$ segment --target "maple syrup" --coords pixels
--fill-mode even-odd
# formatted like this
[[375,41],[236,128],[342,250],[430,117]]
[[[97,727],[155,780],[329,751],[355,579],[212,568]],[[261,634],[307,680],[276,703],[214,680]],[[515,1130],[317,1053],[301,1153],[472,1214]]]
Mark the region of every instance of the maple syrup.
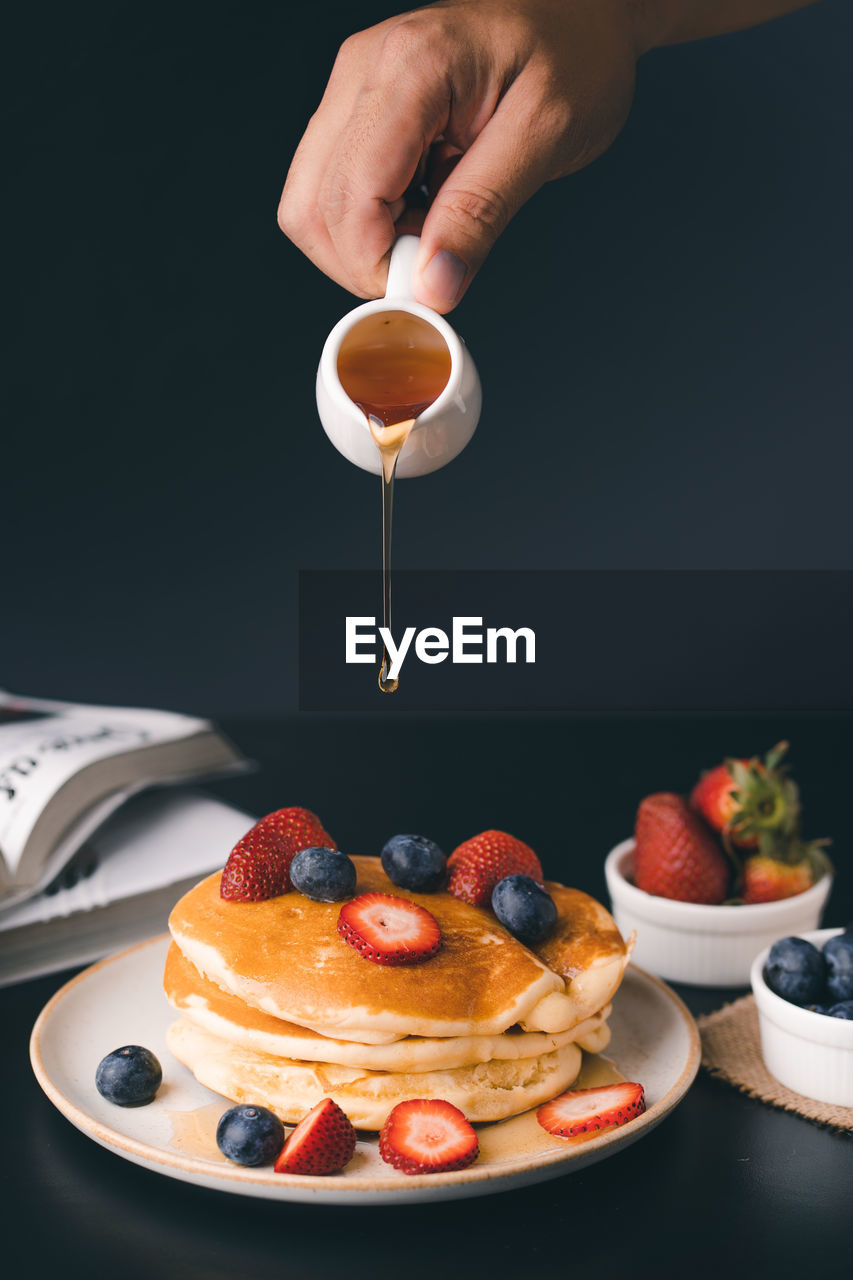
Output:
[[[386,629],[391,628],[391,581],[390,572],[394,482],[398,457],[419,415],[435,401],[447,385],[451,370],[451,354],[443,337],[433,325],[407,311],[391,310],[372,314],[356,323],[342,341],[336,366],[340,383],[349,398],[364,412],[381,457],[383,622]],[[399,681],[389,677],[387,654],[384,647],[378,680],[382,692],[395,692]]]
[[[509,1119],[482,1126],[478,1130],[480,1142],[480,1164],[495,1165],[525,1160],[574,1147],[579,1147],[599,1135],[597,1130],[570,1138],[556,1138],[539,1124],[536,1117],[537,1107]],[[584,1052],[581,1071],[570,1089],[598,1087],[625,1081],[625,1077],[610,1059],[601,1055]]]
[[223,1105],[222,1100],[187,1110],[165,1110],[172,1127],[172,1135],[168,1140],[170,1146],[190,1157],[198,1158],[227,1163],[226,1159],[219,1150],[216,1141],[216,1129],[222,1115]]

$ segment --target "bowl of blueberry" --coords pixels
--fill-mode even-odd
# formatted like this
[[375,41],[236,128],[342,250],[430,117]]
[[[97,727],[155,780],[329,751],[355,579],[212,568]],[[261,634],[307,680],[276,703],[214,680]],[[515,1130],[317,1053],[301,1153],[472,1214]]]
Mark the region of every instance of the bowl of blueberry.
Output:
[[844,929],[825,929],[782,938],[760,953],[752,964],[751,983],[758,1011],[763,1059],[769,1071],[783,1085],[805,1096],[834,1105],[853,1107],[853,924]]

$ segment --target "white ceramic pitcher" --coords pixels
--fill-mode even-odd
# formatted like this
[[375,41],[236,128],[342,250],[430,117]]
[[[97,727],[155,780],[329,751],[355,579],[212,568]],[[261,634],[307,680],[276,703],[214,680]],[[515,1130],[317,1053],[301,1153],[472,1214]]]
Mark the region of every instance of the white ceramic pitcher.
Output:
[[450,352],[451,370],[447,384],[436,400],[419,416],[401,452],[396,471],[397,479],[422,475],[438,469],[458,455],[472,437],[481,411],[481,387],[476,368],[464,342],[442,316],[414,300],[413,279],[420,238],[408,234],[399,238],[392,251],[385,298],[366,302],[344,316],[332,330],[323,348],[317,375],[316,394],[319,415],[328,438],[350,462],[376,475],[381,473],[380,455],[364,412],[349,398],[338,379],[337,362],[342,341],[353,325],[370,315],[388,310],[405,311],[432,325],[441,334]]

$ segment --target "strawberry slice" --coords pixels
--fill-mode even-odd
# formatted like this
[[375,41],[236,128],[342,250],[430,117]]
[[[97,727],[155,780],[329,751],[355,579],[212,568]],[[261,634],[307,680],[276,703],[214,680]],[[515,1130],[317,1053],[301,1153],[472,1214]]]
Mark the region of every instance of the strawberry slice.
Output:
[[555,1136],[570,1137],[626,1123],[646,1111],[643,1086],[629,1081],[612,1085],[567,1091],[542,1106],[537,1112],[537,1119],[540,1125]]
[[263,818],[239,841],[230,854],[221,877],[220,894],[223,899],[242,902],[266,900],[288,892],[291,887],[289,868],[295,854],[305,848],[316,847],[338,848],[315,815],[304,808],[292,807],[276,811]]
[[454,1171],[466,1168],[476,1160],[479,1153],[477,1134],[462,1112],[452,1104],[442,1099],[410,1099],[396,1105],[390,1113],[380,1133],[379,1150],[382,1159],[405,1174],[411,1175]]
[[464,842],[454,850],[447,862],[448,879],[446,888],[452,895],[475,906],[490,906],[492,892],[499,881],[509,875],[518,874],[526,875],[543,885],[543,873],[540,861],[531,848],[510,834],[494,830],[488,830]]
[[441,944],[440,926],[434,916],[424,908],[404,898],[377,892],[370,892],[359,896],[344,904],[340,911],[337,926],[339,934],[366,959],[381,965],[405,965],[419,963],[435,955]]
[[274,1166],[276,1172],[289,1174],[326,1175],[340,1172],[352,1158],[356,1144],[356,1132],[345,1113],[332,1099],[327,1097],[314,1107],[299,1123],[289,1136]]

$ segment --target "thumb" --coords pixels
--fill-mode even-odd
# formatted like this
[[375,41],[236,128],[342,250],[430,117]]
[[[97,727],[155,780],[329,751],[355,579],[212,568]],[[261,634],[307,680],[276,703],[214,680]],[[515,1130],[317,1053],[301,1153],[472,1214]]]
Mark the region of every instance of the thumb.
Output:
[[506,108],[509,95],[439,187],[423,224],[420,250],[415,275],[415,298],[441,313],[449,311],[457,304],[506,225],[522,205],[547,180],[551,148],[544,139],[536,140],[535,127]]

